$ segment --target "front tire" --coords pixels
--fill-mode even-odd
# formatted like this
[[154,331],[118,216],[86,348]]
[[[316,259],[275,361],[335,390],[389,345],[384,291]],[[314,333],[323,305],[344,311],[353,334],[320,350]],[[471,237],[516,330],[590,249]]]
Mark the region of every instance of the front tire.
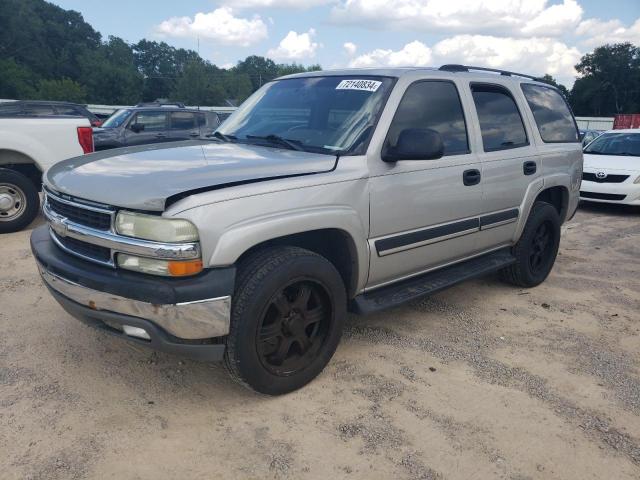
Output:
[[322,256],[298,247],[273,247],[254,253],[240,264],[232,308],[230,331],[226,341],[225,365],[233,378],[247,387],[257,392],[270,395],[278,395],[293,391],[307,384],[321,372],[333,356],[340,339],[346,314],[346,292],[341,276],[333,265]]
[[551,205],[545,202],[535,202],[533,206],[521,237],[512,250],[517,262],[500,271],[500,277],[506,282],[518,286],[527,288],[537,286],[546,279],[554,265],[559,246],[561,221],[557,210]]
[[20,231],[31,223],[38,214],[40,203],[38,192],[34,184],[30,179],[18,172],[8,169],[0,169],[0,233],[8,233]]

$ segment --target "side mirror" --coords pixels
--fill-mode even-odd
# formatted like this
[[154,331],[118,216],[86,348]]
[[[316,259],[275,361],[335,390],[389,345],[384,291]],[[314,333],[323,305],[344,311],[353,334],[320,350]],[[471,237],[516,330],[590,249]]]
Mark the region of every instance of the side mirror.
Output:
[[139,133],[143,131],[145,127],[144,124],[141,124],[135,123],[131,125],[130,129],[135,133]]
[[388,145],[383,152],[382,159],[386,162],[395,162],[399,160],[431,160],[441,158],[444,153],[444,147],[441,135],[436,131],[432,129],[405,129],[400,132],[395,148]]

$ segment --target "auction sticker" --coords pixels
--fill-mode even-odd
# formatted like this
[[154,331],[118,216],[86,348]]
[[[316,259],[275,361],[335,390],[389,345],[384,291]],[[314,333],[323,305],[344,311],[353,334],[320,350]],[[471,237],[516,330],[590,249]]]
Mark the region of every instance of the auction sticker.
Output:
[[382,83],[379,81],[359,79],[352,79],[348,80],[343,80],[337,85],[336,90],[358,90],[363,91],[376,92]]

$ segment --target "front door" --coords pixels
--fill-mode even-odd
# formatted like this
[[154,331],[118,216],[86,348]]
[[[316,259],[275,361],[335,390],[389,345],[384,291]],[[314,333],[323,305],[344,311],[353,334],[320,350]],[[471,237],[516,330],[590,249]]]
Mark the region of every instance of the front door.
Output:
[[476,236],[479,229],[479,215],[482,211],[482,167],[475,153],[471,151],[464,111],[456,83],[448,80],[419,80],[409,86],[400,102],[386,137],[384,148],[395,146],[401,131],[415,128],[436,130],[441,135],[444,145],[444,157],[433,160],[416,159],[387,163],[376,157],[371,164],[370,241],[371,258],[368,288],[374,288],[472,255],[477,251]]
[[161,111],[139,111],[133,117],[127,126],[125,133],[125,145],[138,145],[165,142],[168,137],[168,125],[167,112]]

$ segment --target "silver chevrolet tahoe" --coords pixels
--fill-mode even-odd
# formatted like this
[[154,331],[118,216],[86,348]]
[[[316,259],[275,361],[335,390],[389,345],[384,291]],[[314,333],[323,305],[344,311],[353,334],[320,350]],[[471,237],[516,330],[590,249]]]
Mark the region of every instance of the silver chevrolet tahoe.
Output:
[[280,78],[260,88],[207,140],[119,149],[70,159],[49,169],[44,178],[46,224],[32,232],[31,245],[43,280],[57,301],[72,315],[107,332],[159,349],[206,361],[224,361],[233,378],[256,391],[276,395],[304,386],[322,371],[336,350],[347,311],[364,314],[400,305],[468,279],[497,271],[509,283],[526,288],[540,284],[551,271],[559,247],[560,227],[577,209],[582,169],[582,152],[575,120],[565,100],[556,89],[524,74],[447,64],[441,68],[371,69],[304,73]]

